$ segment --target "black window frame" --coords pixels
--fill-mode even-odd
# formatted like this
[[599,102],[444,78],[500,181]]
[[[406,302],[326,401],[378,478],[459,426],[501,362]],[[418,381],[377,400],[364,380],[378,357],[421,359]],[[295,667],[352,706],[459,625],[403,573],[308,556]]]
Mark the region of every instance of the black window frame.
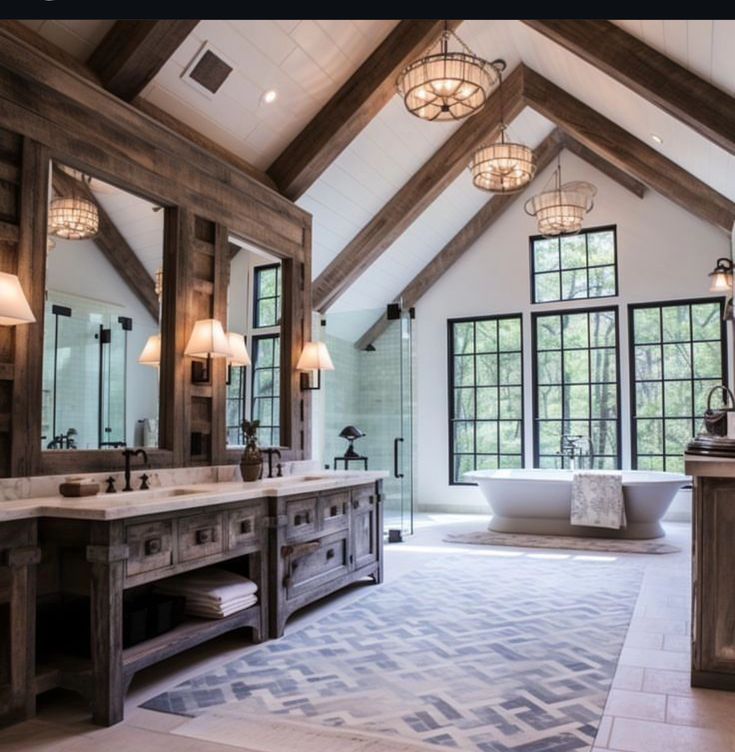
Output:
[[[243,366],[229,366],[230,370],[230,381],[236,378],[238,379],[237,388],[237,393],[232,395],[230,388],[231,384],[227,383],[226,396],[225,398],[226,432],[228,439],[228,446],[244,446],[244,434],[242,428],[242,422],[245,417],[246,413],[245,409],[247,400],[247,368]],[[227,424],[227,419],[229,415],[229,404],[235,402],[238,406],[238,421],[237,425]],[[234,443],[229,443],[229,435],[232,430],[237,430],[237,441]]]
[[[539,431],[541,420],[539,416],[538,391],[538,349],[537,320],[544,317],[553,316],[561,317],[574,314],[586,314],[610,311],[615,313],[615,332],[616,336],[615,357],[617,395],[616,418],[616,469],[622,468],[622,399],[620,353],[621,348],[620,337],[620,310],[618,305],[608,305],[604,306],[592,306],[536,311],[531,312],[531,335],[532,343],[531,348],[533,423],[533,467],[538,468],[540,464],[540,442]],[[560,386],[564,388],[563,354],[565,350],[563,346],[563,328],[562,331],[561,353],[562,353],[561,375],[562,379]],[[566,348],[570,350],[585,349],[589,352],[597,348],[589,347],[586,348]],[[559,421],[563,424],[568,420],[578,421],[576,419],[567,419],[563,414]],[[603,420],[589,417],[585,420],[590,424],[594,421]],[[591,386],[597,382],[588,381],[586,385]],[[577,419],[580,423],[586,419]],[[554,352],[549,349],[543,352]],[[592,412],[590,408],[590,417]]]
[[[720,334],[722,373],[722,383],[729,384],[727,326],[723,316],[727,299],[723,296],[708,296],[710,297],[689,298],[628,304],[628,342],[629,364],[630,414],[631,468],[638,469],[637,432],[637,422],[636,385],[639,381],[636,377],[634,311],[640,309],[663,308],[671,306],[690,306],[690,339],[688,344],[692,345],[696,342],[710,342],[714,340],[694,340],[691,336],[691,306],[716,302],[720,303]],[[662,384],[662,415],[660,419],[663,423],[664,439],[663,454],[647,454],[639,456],[662,457],[666,468],[665,435],[665,383],[673,381],[692,381],[692,413],[695,407],[694,384],[697,380],[715,380],[703,377],[684,379],[664,379],[662,358],[662,378],[648,381],[656,381]],[[661,318],[660,343],[651,343],[663,346],[663,319]],[[704,416],[692,416],[693,431],[696,432],[696,422]],[[687,416],[667,416],[671,419],[680,419]],[[667,342],[664,344],[684,344],[673,342]]]
[[[277,428],[279,440],[277,444],[269,444],[273,446],[280,446],[282,427],[280,421],[281,412],[280,407],[281,392],[280,388],[281,368],[281,359],[280,355],[281,337],[279,333],[253,335],[251,339],[252,351],[251,384],[250,413],[252,421],[258,415],[256,404],[257,400],[271,399],[271,424],[261,423],[260,429],[267,428],[272,432]],[[269,396],[256,396],[256,379],[259,372],[268,370],[279,373],[278,389],[274,389],[273,394]],[[273,340],[279,342],[279,355],[273,357],[273,365],[262,367],[257,367],[260,343],[265,340]],[[275,411],[274,404],[276,399],[279,400],[279,409]]]
[[[561,249],[561,240],[566,237],[582,235],[587,236],[594,233],[612,231],[613,235],[614,259],[613,264],[601,264],[589,265],[589,252],[587,240],[585,242],[587,262],[585,266],[562,270],[560,257],[560,266],[558,270],[547,272],[536,272],[535,265],[534,243],[539,240],[547,240],[551,238],[538,234],[529,237],[530,300],[532,305],[543,305],[557,303],[566,304],[584,300],[594,301],[618,297],[620,288],[619,279],[617,225],[613,224],[582,229],[579,233],[558,235],[555,239],[559,240],[559,249]],[[587,278],[587,288],[589,292],[589,269],[604,268],[612,265],[615,272],[615,290],[612,295],[590,296],[571,298],[560,297],[552,300],[537,301],[535,281],[538,274],[559,274],[559,291],[561,296],[562,292],[561,277],[562,271],[569,271],[582,269],[586,270]]]
[[[254,267],[253,290],[253,329],[264,329],[277,327],[281,326],[282,310],[279,315],[279,310],[282,305],[282,273],[281,264],[277,262],[275,263],[259,265]],[[276,270],[276,294],[273,296],[259,296],[259,278],[262,273],[274,269]],[[263,324],[260,322],[259,309],[259,303],[265,300],[274,300],[277,317],[275,323],[271,324]]]
[[[520,452],[521,468],[525,468],[525,358],[523,313],[515,313],[464,317],[447,319],[447,327],[448,347],[447,351],[448,373],[448,474],[450,486],[476,486],[476,483],[454,480],[453,461],[455,453],[454,448],[455,437],[454,432],[454,393],[455,389],[454,378],[454,343],[453,328],[455,324],[466,323],[475,323],[481,321],[497,321],[509,319],[517,319],[520,326],[520,349],[519,347],[521,381],[520,385],[503,385],[507,386],[520,386],[521,392],[521,417],[511,420],[514,422],[521,421],[521,443]],[[477,457],[477,438],[475,432],[474,449],[472,456]],[[470,388],[475,391],[475,405],[477,384]],[[498,357],[503,352],[517,352],[497,350]],[[495,422],[499,423],[503,421],[498,418]],[[473,423],[481,422],[474,418]],[[501,453],[497,451],[496,456],[500,457]],[[473,348],[473,355],[477,354]]]

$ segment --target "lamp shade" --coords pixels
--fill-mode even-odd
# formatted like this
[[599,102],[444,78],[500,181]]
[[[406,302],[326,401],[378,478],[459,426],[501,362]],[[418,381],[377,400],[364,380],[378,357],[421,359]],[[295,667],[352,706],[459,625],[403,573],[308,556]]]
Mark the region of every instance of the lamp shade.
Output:
[[230,349],[228,339],[220,322],[216,319],[203,319],[196,322],[184,353],[189,356],[202,358],[211,357],[230,357]]
[[315,370],[322,371],[326,370],[330,371],[335,370],[334,366],[325,343],[321,342],[305,342],[303,349],[296,366],[297,370],[304,371]]
[[357,427],[352,425],[348,425],[339,433],[339,437],[349,440],[353,440],[353,441],[366,435],[362,430]]
[[723,257],[718,259],[714,270],[709,274],[710,280],[710,292],[720,292],[731,293],[733,288],[733,260]]
[[227,361],[230,365],[237,366],[249,366],[251,362],[245,342],[244,335],[234,332],[228,332],[227,336],[230,349],[230,354]]
[[17,275],[0,272],[0,325],[10,326],[35,322],[36,318],[32,312]]
[[160,365],[161,355],[161,334],[155,334],[150,336],[149,336],[143,349],[138,359],[138,363],[149,366],[157,367]]

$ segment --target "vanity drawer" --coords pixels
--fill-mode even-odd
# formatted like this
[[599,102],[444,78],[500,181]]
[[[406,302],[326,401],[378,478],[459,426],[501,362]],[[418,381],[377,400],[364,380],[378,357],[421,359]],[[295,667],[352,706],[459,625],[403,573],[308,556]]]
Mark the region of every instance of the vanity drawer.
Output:
[[312,498],[296,499],[286,502],[286,514],[287,518],[286,539],[302,538],[313,535],[317,529],[317,498]]
[[322,530],[326,532],[345,529],[348,527],[350,498],[349,491],[344,491],[320,497],[318,503],[318,512]]
[[375,490],[374,486],[370,485],[368,486],[360,487],[352,490],[352,508],[357,512],[366,512],[372,509],[375,503]]
[[345,530],[313,541],[284,546],[280,553],[286,560],[285,573],[286,598],[298,597],[305,592],[314,590],[349,571],[349,549],[348,540],[349,532]]
[[224,549],[222,530],[223,526],[223,512],[218,512],[199,514],[181,518],[178,522],[178,559],[182,562],[203,558],[221,553]]
[[227,512],[227,549],[231,550],[239,547],[248,546],[258,543],[260,536],[260,525],[265,512],[261,504],[254,504],[243,508]]
[[125,540],[129,549],[129,557],[126,563],[126,573],[128,577],[170,566],[173,562],[173,524],[172,520],[157,521],[135,524],[127,526],[125,532]]

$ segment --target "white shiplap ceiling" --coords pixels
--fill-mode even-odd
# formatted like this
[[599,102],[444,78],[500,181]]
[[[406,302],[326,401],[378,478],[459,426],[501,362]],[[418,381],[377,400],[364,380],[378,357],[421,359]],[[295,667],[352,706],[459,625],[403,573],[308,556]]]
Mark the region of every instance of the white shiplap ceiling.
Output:
[[[259,167],[265,169],[395,25],[396,21],[202,20],[143,93],[143,97]],[[474,20],[461,23],[458,34],[479,54],[489,59],[504,57],[510,70],[522,61],[731,199],[735,200],[735,158],[621,84],[517,20]],[[458,125],[426,123],[409,115],[396,96],[321,176],[298,203],[314,215],[313,272],[315,277],[449,136]],[[450,185],[395,244],[337,301],[334,311],[379,309],[394,297],[488,198],[472,188],[465,173]],[[616,24],[730,94],[735,94],[735,21],[677,20],[622,20]],[[110,21],[34,21],[27,24],[81,60],[85,60],[110,26]],[[180,78],[182,72],[206,41],[236,65],[233,73],[214,97],[205,97]],[[549,121],[525,110],[511,127],[517,137],[535,145],[552,129]],[[262,95],[271,88],[279,92],[275,103],[266,106]],[[652,132],[664,139],[660,146],[651,140]],[[129,220],[121,214],[121,232]]]

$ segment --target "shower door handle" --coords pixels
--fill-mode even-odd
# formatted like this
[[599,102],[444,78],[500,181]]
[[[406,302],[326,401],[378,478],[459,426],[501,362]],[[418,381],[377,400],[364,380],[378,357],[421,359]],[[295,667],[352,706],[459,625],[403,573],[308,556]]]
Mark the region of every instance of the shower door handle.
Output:
[[394,463],[394,477],[399,479],[404,477],[403,473],[399,472],[399,443],[402,443],[404,441],[403,437],[396,437],[394,440],[393,465]]

